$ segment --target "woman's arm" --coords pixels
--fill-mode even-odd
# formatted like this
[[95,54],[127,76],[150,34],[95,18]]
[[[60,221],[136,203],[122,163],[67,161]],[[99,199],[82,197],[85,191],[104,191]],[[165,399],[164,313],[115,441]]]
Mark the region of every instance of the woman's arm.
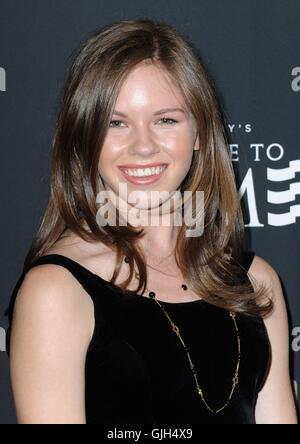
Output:
[[255,289],[256,283],[264,282],[269,289],[269,296],[273,299],[274,305],[274,310],[271,315],[264,319],[270,341],[272,352],[272,358],[269,372],[263,387],[259,393],[256,405],[255,412],[256,423],[273,424],[297,424],[297,417],[295,403],[292,390],[289,366],[289,330],[286,305],[280,281],[278,275],[271,265],[259,256],[255,256],[253,261],[249,270],[249,276]]
[[85,292],[77,280],[65,268],[52,264],[43,264],[35,267],[28,271],[19,290],[14,309],[10,348],[10,369],[13,394],[16,410],[18,423],[42,424],[75,423],[81,424],[86,422],[85,413],[85,385],[84,372],[86,351],[92,335],[93,305],[91,298]]

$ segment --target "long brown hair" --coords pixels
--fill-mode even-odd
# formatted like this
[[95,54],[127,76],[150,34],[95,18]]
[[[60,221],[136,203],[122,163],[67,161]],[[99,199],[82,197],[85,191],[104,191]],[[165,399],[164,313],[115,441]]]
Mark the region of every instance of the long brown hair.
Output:
[[136,291],[145,291],[147,284],[147,275],[144,254],[136,244],[136,240],[143,236],[143,229],[137,229],[131,226],[99,226],[96,219],[97,208],[96,197],[101,188],[98,169],[98,160],[117,98],[125,77],[138,63],[151,62],[164,69],[179,88],[187,106],[196,120],[200,143],[200,150],[195,151],[190,171],[181,185],[181,192],[204,190],[204,231],[201,236],[186,237],[186,224],[180,225],[175,251],[176,262],[190,288],[207,301],[222,308],[252,315],[266,316],[272,309],[272,302],[263,286],[254,289],[242,264],[244,233],[244,224],[240,200],[236,186],[223,117],[212,80],[197,51],[186,37],[169,24],[151,20],[141,19],[119,21],[104,27],[91,35],[74,54],[62,94],[60,111],[54,137],[49,202],[39,229],[24,262],[24,270],[36,259],[45,253],[67,229],[89,242],[100,241],[117,253],[116,265],[111,282],[115,282],[125,256],[129,257],[130,275],[120,286],[126,292],[136,266],[140,277]]

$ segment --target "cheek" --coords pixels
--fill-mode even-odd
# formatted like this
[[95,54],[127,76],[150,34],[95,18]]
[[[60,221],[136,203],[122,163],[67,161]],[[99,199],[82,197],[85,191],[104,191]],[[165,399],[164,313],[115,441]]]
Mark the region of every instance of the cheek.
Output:
[[170,135],[169,141],[165,144],[169,148],[170,154],[173,157],[174,161],[179,161],[184,163],[188,162],[193,153],[193,143],[192,132],[190,128],[184,128],[179,131],[174,132],[172,136]]
[[107,170],[113,166],[124,152],[126,152],[126,146],[123,141],[121,144],[120,138],[112,137],[108,135],[105,139],[99,157],[98,163],[98,167],[102,170]]
[[112,173],[111,166],[111,157],[109,153],[105,150],[102,149],[101,153],[99,157],[98,166],[98,170],[105,187],[105,188],[108,186],[113,189],[114,187],[114,179]]
[[111,174],[111,167],[114,161],[114,150],[110,147],[107,145],[103,145],[99,158],[98,163],[98,169],[101,175],[106,177],[107,176]]
[[177,145],[175,150],[174,150],[172,155],[174,164],[174,168],[175,168],[177,173],[183,173],[181,174],[187,173],[191,165],[193,153],[193,148],[191,144],[191,141],[186,139],[187,140],[183,141],[180,145]]

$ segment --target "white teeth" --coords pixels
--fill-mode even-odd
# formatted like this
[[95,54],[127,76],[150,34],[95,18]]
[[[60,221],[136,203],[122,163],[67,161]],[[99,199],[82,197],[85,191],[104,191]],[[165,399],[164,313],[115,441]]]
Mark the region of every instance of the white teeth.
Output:
[[165,167],[164,166],[160,166],[160,167],[147,168],[143,169],[124,169],[124,170],[129,176],[144,177],[144,176],[157,175],[161,173]]

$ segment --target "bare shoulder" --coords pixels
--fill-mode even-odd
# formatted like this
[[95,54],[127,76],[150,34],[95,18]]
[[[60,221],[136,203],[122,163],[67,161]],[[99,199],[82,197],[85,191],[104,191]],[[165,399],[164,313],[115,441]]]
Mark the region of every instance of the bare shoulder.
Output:
[[259,283],[263,283],[269,287],[280,284],[279,276],[277,272],[270,263],[263,258],[259,256],[255,255],[250,267],[248,273],[252,278]]
[[58,240],[51,248],[47,250],[46,254],[59,254],[68,257],[102,278],[109,281],[114,271],[115,260],[116,254],[102,242],[94,242],[90,243],[85,241],[73,233],[68,233]]
[[[44,263],[33,267],[27,271],[17,294],[14,309],[14,323],[18,320],[22,320],[26,314],[37,319],[44,319],[44,323],[53,323],[54,329],[56,323],[64,322],[67,327],[67,322],[66,318],[78,326],[82,328],[81,335],[85,340],[89,342],[94,332],[94,308],[92,299],[80,283],[67,268],[56,264],[48,263]],[[76,260],[76,255],[71,253],[76,250],[78,243],[74,236],[69,235],[61,239],[45,254],[60,254],[72,257]],[[55,313],[55,317],[51,318],[50,313]]]
[[[65,322],[67,317],[77,322],[79,321],[87,340],[92,336],[93,328],[93,303],[90,296],[86,293],[82,286],[68,270],[61,266],[49,263],[35,266],[27,272],[17,294],[14,311],[14,318],[27,313],[31,316],[38,316],[40,319],[44,317],[44,321],[58,323],[62,321]],[[50,319],[50,313],[57,315]]]
[[267,295],[273,302],[273,311],[263,320],[265,324],[270,342],[271,350],[271,364],[265,382],[259,393],[255,411],[256,423],[297,423],[295,407],[290,376],[289,361],[289,328],[286,302],[278,273],[271,264],[261,257],[255,255],[252,263],[249,269],[248,274],[254,288],[262,284],[266,287]]
[[[249,277],[252,283],[254,288],[258,288],[262,284],[266,290],[266,296],[273,301],[273,310],[271,314],[264,319],[265,323],[269,330],[269,334],[272,335],[274,330],[283,326],[287,326],[287,308],[282,286],[278,273],[272,265],[262,257],[255,255],[248,272]],[[281,325],[276,325],[281,322]]]
[[[275,268],[267,261],[263,258],[259,256],[255,255],[248,272],[249,277],[255,289],[263,285],[266,290],[267,297],[271,298],[274,304],[274,314],[280,312],[282,317],[286,316],[285,310],[286,312],[285,300],[281,283],[279,275]],[[265,319],[267,322],[268,318]]]
[[13,393],[18,423],[85,423],[84,383],[85,385],[84,373],[86,353],[92,336],[93,328],[93,305],[89,295],[84,295],[82,287],[69,271],[59,265],[51,264],[41,264],[32,268],[27,272],[19,289],[15,303],[10,342],[10,370]]
[[254,288],[258,287],[262,284],[266,290],[266,296],[272,300],[273,304],[273,311],[264,320],[271,340],[276,340],[278,332],[283,329],[286,332],[288,326],[286,301],[284,295],[279,276],[277,272],[270,263],[260,256],[255,255],[248,272],[249,276]]

